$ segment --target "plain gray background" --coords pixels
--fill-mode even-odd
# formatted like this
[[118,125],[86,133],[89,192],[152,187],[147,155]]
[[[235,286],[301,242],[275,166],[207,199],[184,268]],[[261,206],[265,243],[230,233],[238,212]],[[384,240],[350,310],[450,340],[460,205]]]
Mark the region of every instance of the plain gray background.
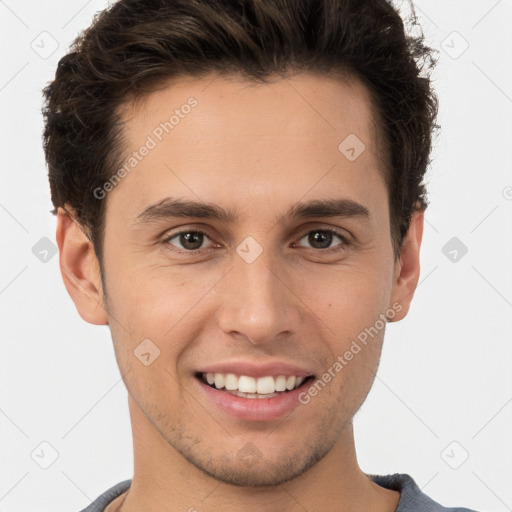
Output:
[[[439,62],[433,78],[440,101],[439,131],[429,176],[430,205],[426,215],[420,284],[407,319],[389,325],[378,375],[370,395],[355,420],[356,438],[360,466],[368,473],[409,472],[425,492],[441,503],[497,512],[512,510],[512,326],[512,150],[512,31],[512,1],[424,0],[416,2],[418,17],[430,45],[439,49]],[[41,87],[54,76],[57,62],[76,35],[91,22],[93,14],[107,5],[103,0],[1,1],[0,6],[0,40],[3,61],[0,67],[1,153],[0,227],[1,231],[0,274],[1,347],[0,368],[0,512],[26,512],[30,510],[60,512],[81,510],[108,487],[132,475],[132,448],[126,393],[116,365],[108,328],[88,325],[79,316],[61,281],[55,249],[55,219],[49,212],[51,205],[42,148]]]

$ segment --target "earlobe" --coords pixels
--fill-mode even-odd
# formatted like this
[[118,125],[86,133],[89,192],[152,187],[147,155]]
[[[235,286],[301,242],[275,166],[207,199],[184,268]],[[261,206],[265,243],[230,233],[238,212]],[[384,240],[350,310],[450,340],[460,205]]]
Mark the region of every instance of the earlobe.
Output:
[[424,210],[418,210],[413,213],[407,234],[404,238],[399,259],[396,263],[393,284],[392,297],[390,306],[397,303],[400,304],[401,308],[391,321],[398,321],[403,319],[407,314],[419,280],[420,270],[420,251],[423,232],[424,218]]
[[81,317],[90,324],[103,325],[108,324],[108,317],[105,305],[101,279],[99,263],[94,252],[93,246],[80,227],[70,214],[59,207],[57,215],[57,226],[56,237],[59,250],[61,274],[66,288],[72,299]]

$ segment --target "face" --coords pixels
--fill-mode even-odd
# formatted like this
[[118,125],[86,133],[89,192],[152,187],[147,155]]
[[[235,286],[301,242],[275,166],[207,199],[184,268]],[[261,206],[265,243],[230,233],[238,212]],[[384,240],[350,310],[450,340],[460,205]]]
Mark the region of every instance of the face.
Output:
[[[116,186],[108,187],[103,260],[107,312],[118,363],[134,407],[171,450],[176,450],[195,466],[220,480],[237,484],[261,485],[281,483],[302,473],[324,457],[338,443],[370,389],[379,361],[386,315],[397,318],[408,308],[397,289],[397,270],[391,245],[388,194],[374,133],[369,98],[362,85],[303,74],[261,85],[224,78],[184,79],[154,93],[124,111],[126,165]],[[188,202],[208,204],[203,208]]]

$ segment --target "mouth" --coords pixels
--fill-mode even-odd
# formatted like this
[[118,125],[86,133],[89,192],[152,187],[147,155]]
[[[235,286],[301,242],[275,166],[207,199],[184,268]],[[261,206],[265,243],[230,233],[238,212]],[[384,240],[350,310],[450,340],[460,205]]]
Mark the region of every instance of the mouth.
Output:
[[212,373],[198,372],[195,376],[202,383],[213,389],[230,394],[237,397],[249,399],[275,399],[291,393],[295,394],[296,391],[307,386],[314,379],[314,375],[305,376],[291,375],[271,375],[256,377],[245,375],[237,375],[233,373]]

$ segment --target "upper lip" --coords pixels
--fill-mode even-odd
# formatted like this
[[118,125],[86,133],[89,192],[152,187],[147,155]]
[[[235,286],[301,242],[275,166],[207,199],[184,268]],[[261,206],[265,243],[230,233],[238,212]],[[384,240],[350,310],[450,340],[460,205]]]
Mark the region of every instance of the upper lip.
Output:
[[197,371],[200,373],[221,373],[226,374],[231,373],[239,376],[243,375],[255,377],[274,376],[296,376],[307,377],[313,375],[313,372],[305,368],[285,362],[277,361],[257,364],[253,361],[234,360],[203,367]]

